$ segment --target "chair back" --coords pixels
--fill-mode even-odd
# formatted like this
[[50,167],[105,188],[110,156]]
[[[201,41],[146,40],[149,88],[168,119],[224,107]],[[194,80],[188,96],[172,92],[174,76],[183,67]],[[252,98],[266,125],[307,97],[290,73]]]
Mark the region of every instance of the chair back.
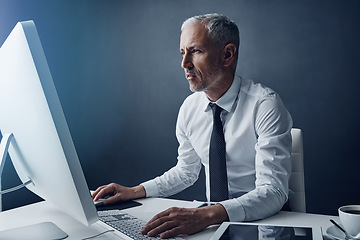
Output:
[[303,140],[302,133],[301,129],[294,128],[291,130],[292,140],[292,147],[291,156],[292,168],[292,172],[289,183],[289,188],[291,189],[292,193],[289,198],[289,204],[292,211],[297,212],[306,212],[305,186],[304,174],[303,151]]

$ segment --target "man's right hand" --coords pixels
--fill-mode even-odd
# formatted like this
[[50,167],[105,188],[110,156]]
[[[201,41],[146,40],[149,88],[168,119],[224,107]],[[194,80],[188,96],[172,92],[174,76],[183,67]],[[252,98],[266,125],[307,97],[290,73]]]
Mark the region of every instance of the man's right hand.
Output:
[[93,198],[95,202],[102,198],[104,198],[108,196],[112,196],[104,200],[103,204],[105,205],[114,203],[119,201],[123,201],[141,198],[146,197],[146,193],[144,187],[141,185],[137,185],[139,186],[128,188],[130,187],[125,187],[115,183],[110,183],[112,184],[105,185],[97,188],[95,192],[92,194],[92,198]]

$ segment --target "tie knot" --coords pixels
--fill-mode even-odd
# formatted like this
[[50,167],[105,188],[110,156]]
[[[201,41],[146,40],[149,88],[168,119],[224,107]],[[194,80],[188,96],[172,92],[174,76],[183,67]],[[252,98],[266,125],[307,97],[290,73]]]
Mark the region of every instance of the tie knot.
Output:
[[213,112],[213,116],[215,117],[219,117],[222,110],[222,108],[216,104],[215,103],[211,103],[209,104]]

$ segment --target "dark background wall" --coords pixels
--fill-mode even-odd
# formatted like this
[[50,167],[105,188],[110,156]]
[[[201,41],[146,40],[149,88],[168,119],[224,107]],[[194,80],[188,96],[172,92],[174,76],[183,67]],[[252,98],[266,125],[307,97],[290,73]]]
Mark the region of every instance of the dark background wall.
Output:
[[[179,40],[181,22],[192,15],[215,12],[223,13],[231,18],[238,24],[241,34],[241,42],[238,74],[269,86],[279,93],[293,117],[295,127],[302,128],[304,135],[305,167],[307,210],[312,213],[337,214],[337,207],[346,204],[360,204],[359,164],[359,104],[358,95],[360,84],[360,45],[360,0],[317,1],[309,0],[259,0],[185,1],[165,0],[143,1],[36,1],[0,0],[0,43],[2,44],[17,22],[31,19],[35,21],[55,84],[90,188],[111,182],[117,182],[127,186],[132,186],[162,173],[176,163],[177,143],[175,136],[175,123],[178,109],[186,96],[190,94],[188,84],[180,67]],[[25,190],[4,196],[4,207],[8,209],[38,200]],[[195,186],[175,197],[184,199],[205,199],[203,175]],[[18,183],[11,161],[7,161],[2,179],[4,187],[10,187]]]

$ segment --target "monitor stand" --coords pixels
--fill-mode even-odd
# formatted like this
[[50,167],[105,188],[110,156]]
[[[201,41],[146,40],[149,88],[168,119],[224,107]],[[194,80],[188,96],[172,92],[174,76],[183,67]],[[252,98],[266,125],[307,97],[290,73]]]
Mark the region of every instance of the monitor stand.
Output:
[[31,179],[30,179],[22,184],[12,188],[2,191],[2,184],[1,180],[2,174],[5,164],[5,162],[7,154],[10,144],[14,137],[12,133],[5,133],[2,138],[0,145],[0,191],[0,213],[2,210],[2,195],[8,193],[15,191],[24,187],[33,182],[32,181]]
[[0,193],[1,191],[0,198],[0,213],[2,210],[2,195],[6,193],[2,193],[2,184],[1,179],[3,170],[5,165],[5,161],[7,156],[8,148],[9,150],[10,143],[13,138],[13,134],[11,133],[5,133],[2,137],[2,139],[0,145],[0,184]]
[[[50,239],[59,240],[64,239],[69,236],[53,223],[49,222],[42,222],[44,223],[39,223],[21,227],[2,231],[0,231],[0,239],[15,240],[35,240],[33,239],[42,240],[46,240]],[[3,194],[15,191],[33,182],[30,178],[27,182],[26,182],[18,186],[2,191],[1,184],[1,178],[4,167],[7,154],[9,147],[11,142],[14,137],[12,133],[5,133],[2,138],[0,145],[0,213],[2,210],[2,196]]]

